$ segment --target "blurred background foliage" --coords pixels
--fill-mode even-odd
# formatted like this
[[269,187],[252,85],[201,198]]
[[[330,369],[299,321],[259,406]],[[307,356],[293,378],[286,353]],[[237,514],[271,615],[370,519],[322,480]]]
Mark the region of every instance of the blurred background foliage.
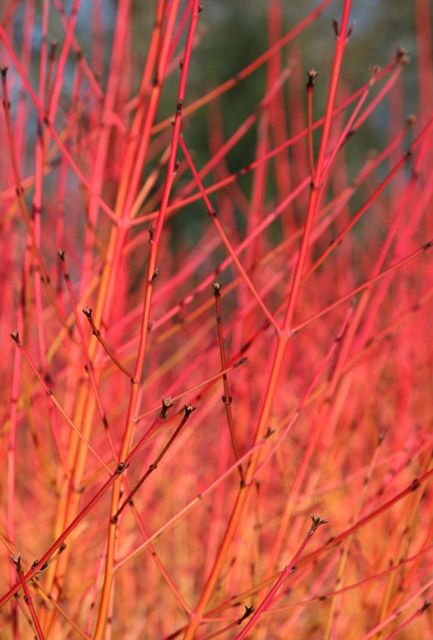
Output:
[[[201,39],[195,51],[188,88],[188,100],[191,101],[231,77],[269,47],[268,26],[268,12],[273,0],[236,0],[221,0],[210,2],[204,0],[201,18]],[[355,0],[352,5],[353,31],[345,55],[343,79],[352,91],[369,79],[371,70],[375,66],[383,67],[393,59],[398,46],[408,50],[412,62],[405,71],[405,113],[417,112],[417,86],[416,65],[417,47],[415,37],[415,0]],[[342,2],[335,0],[313,24],[306,29],[287,47],[282,50],[282,64],[292,64],[291,49],[299,47],[303,78],[313,68],[319,73],[315,95],[315,116],[319,117],[323,112],[328,86],[328,79],[334,51],[334,35],[332,20],[340,17]],[[222,101],[225,135],[230,135],[258,104],[265,92],[266,70],[265,64],[249,78],[231,90]],[[145,57],[147,39],[144,34],[148,34],[153,23],[153,16],[148,3],[137,0],[134,5],[136,31],[134,38],[138,67]],[[320,3],[315,1],[305,0],[298,3],[281,0],[284,16],[282,35],[293,28]],[[208,122],[204,109],[194,116],[194,125],[189,133],[194,136],[196,151],[209,153],[206,144],[208,136]],[[160,111],[162,118],[173,112],[173,94],[176,88],[176,83],[168,83]],[[248,156],[240,144],[235,151],[233,169],[251,160],[254,149],[254,136],[251,136]],[[385,114],[379,110],[372,121],[377,129],[369,132],[370,142],[374,142],[383,130]],[[290,77],[286,83],[286,93],[290,91]],[[304,102],[299,108],[305,108]]]
[[[200,26],[200,40],[194,53],[188,88],[188,101],[192,101],[231,77],[266,50],[269,45],[268,23],[271,0],[236,0],[221,0],[209,2],[204,0]],[[353,31],[345,57],[342,78],[342,91],[352,92],[368,80],[374,66],[383,67],[395,57],[398,46],[408,50],[411,61],[403,73],[404,116],[418,111],[417,44],[415,37],[415,0],[355,0],[352,7]],[[297,65],[302,81],[299,88],[293,89],[290,75],[284,86],[288,131],[290,132],[291,117],[289,104],[297,103],[305,116],[305,83],[307,71],[313,67],[318,73],[314,99],[314,115],[316,119],[323,114],[327,95],[329,74],[334,51],[334,33],[332,21],[341,15],[342,2],[337,0],[331,3],[320,16],[291,43],[281,51],[281,65]],[[220,111],[225,140],[229,137],[257,106],[265,94],[267,64],[262,67],[221,97],[215,104]],[[383,101],[363,126],[353,142],[346,145],[346,158],[349,179],[353,178],[359,168],[360,161],[371,151],[381,149],[389,138],[389,118],[387,101]],[[185,134],[192,149],[198,166],[203,166],[212,154],[209,144],[209,108],[201,109],[185,122]],[[134,3],[135,20],[134,46],[137,54],[137,66],[145,58],[147,37],[154,20],[148,3],[138,1]],[[229,171],[235,171],[254,160],[257,128],[257,123],[226,157]],[[281,36],[294,27],[320,3],[310,0],[295,2],[280,0],[283,13]],[[168,83],[160,106],[161,120],[173,112],[176,82]],[[193,239],[202,226],[197,221],[203,218],[203,205],[191,205],[187,235]],[[184,224],[180,217],[175,217],[172,222],[177,236],[183,234]],[[251,174],[241,178],[240,183],[248,198],[251,185]],[[299,92],[290,103],[289,94],[291,90]],[[272,196],[272,180],[268,180],[268,196]]]

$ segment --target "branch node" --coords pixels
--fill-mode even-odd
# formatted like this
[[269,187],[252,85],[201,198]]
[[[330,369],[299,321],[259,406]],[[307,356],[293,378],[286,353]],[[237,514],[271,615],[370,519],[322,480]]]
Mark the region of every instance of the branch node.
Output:
[[126,470],[129,465],[129,463],[127,462],[120,462],[117,467],[115,473],[119,475],[123,473]]

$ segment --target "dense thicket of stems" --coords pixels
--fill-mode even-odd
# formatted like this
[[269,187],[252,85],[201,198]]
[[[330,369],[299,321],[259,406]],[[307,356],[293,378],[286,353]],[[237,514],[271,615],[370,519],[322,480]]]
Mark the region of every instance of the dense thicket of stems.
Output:
[[[323,0],[287,10],[283,0],[263,0],[256,46],[233,74],[233,60],[220,48],[224,82],[210,87],[215,60],[202,53],[216,26],[198,0],[156,0],[152,3],[59,1],[7,0],[0,7],[1,118],[0,193],[1,381],[3,386],[0,449],[5,468],[0,493],[0,636],[5,639],[228,638],[433,638],[433,619],[430,607],[432,540],[432,307],[433,103],[432,18],[429,0],[411,0],[405,8],[412,20],[414,52],[400,48],[372,66],[360,44],[374,38],[375,17],[357,0]],[[352,20],[362,12],[367,25],[361,39]]]

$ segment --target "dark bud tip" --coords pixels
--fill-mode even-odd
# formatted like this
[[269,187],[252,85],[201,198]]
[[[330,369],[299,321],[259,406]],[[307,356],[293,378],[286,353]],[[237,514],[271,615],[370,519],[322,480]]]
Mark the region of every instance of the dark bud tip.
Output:
[[322,525],[327,523],[328,521],[321,518],[320,516],[316,515],[311,515],[312,524],[311,528],[313,532],[314,531],[318,529],[318,527]]
[[12,554],[11,557],[13,563],[18,567],[22,566],[21,565],[21,557],[19,553],[15,554]]
[[65,251],[63,250],[57,250],[59,251],[57,253],[59,258],[63,263],[65,259]]
[[84,314],[87,318],[91,318],[92,314],[92,309],[89,307],[87,306],[82,309],[82,310]]
[[222,286],[220,285],[222,284],[217,281],[216,281],[212,283],[212,285],[215,297],[220,295]]
[[20,340],[18,331],[12,331],[10,334],[10,336],[16,344],[19,344],[20,342]]
[[307,76],[307,88],[311,88],[314,87],[316,79],[318,75],[317,71],[314,69],[312,69],[308,71]]
[[409,487],[410,491],[415,491],[419,488],[421,483],[420,482],[418,478],[415,478],[412,482]]
[[166,418],[168,410],[172,407],[174,403],[173,402],[170,396],[162,400],[162,405],[160,415],[161,418],[164,419]]
[[333,19],[332,23],[334,31],[334,32],[337,38],[339,35],[339,23],[337,19]]
[[8,67],[6,66],[2,66],[1,69],[1,75],[3,79],[6,79],[7,74],[8,70]]
[[193,405],[189,404],[184,406],[185,415],[188,416],[192,414],[196,409]]
[[407,49],[403,47],[398,47],[396,54],[396,63],[401,65],[403,66],[407,65],[410,61],[410,57],[409,57]]
[[411,113],[412,114],[408,114],[406,118],[406,122],[407,126],[413,126],[415,123],[417,119],[416,115]]
[[431,601],[430,600],[426,600],[423,604],[420,610],[421,614],[422,613],[428,609],[431,605]]
[[254,611],[254,607],[250,606],[244,605],[245,609],[245,611],[241,618],[238,620],[238,624],[240,624],[246,619],[251,616]]

